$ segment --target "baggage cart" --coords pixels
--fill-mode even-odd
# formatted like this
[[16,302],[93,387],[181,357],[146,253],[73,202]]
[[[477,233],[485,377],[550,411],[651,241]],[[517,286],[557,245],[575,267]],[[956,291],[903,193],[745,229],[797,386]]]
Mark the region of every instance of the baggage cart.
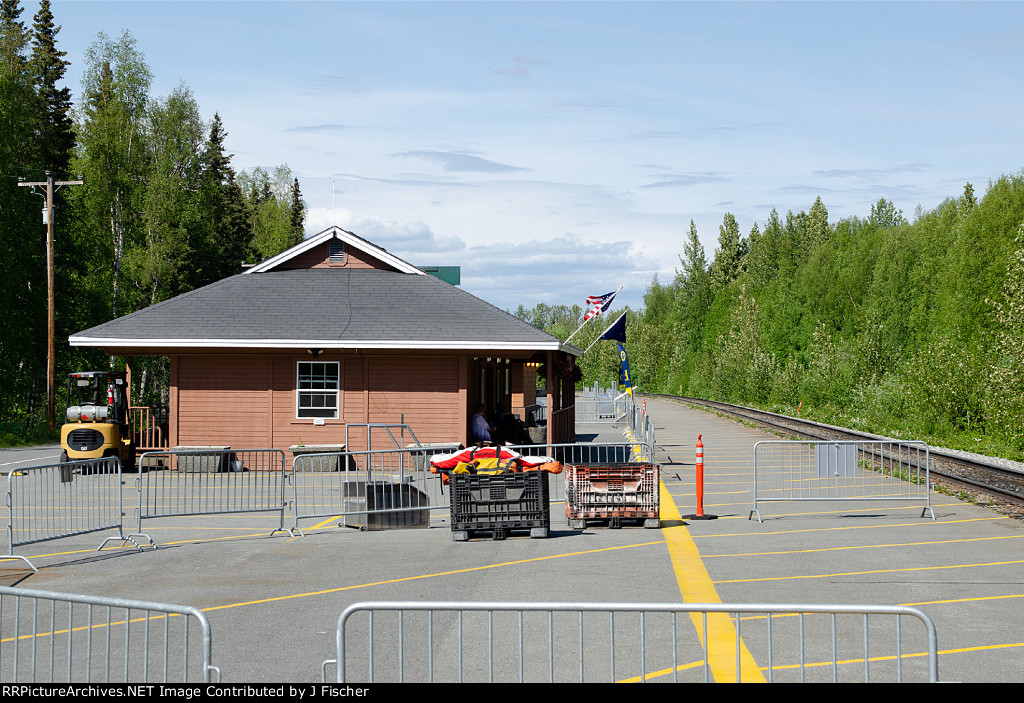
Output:
[[612,528],[620,528],[624,521],[642,522],[644,528],[655,529],[660,527],[660,486],[659,467],[653,464],[638,462],[565,465],[566,487],[565,513],[571,529],[584,529],[589,521],[601,521]]

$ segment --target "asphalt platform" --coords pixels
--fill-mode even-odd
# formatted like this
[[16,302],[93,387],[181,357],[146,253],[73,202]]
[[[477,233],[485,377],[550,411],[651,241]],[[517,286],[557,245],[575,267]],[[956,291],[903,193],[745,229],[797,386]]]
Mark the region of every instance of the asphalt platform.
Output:
[[[763,522],[750,518],[753,444],[773,436],[712,414],[655,398],[646,405],[656,427],[656,462],[661,466],[661,529],[588,527],[582,531],[570,529],[561,504],[552,504],[550,537],[542,540],[516,534],[500,542],[485,538],[453,542],[447,514],[435,513],[428,529],[360,531],[338,526],[337,519],[302,525],[305,536],[270,535],[279,518],[271,513],[151,519],[143,525],[158,547],[141,552],[119,547],[95,551],[105,532],[72,537],[16,548],[40,569],[34,574],[17,561],[0,561],[0,585],[181,604],[201,608],[212,624],[214,660],[225,682],[319,683],[322,662],[333,657],[337,617],[346,606],[357,601],[543,601],[676,603],[685,602],[911,605],[926,613],[936,625],[941,680],[961,682],[1024,682],[1024,523],[935,492],[930,497],[936,520],[921,515],[921,503],[773,503],[760,505]],[[704,513],[717,519],[683,519],[696,512],[695,445],[699,433],[704,445]],[[621,428],[580,425],[577,438],[622,440]],[[28,460],[10,453],[0,453],[0,464]],[[759,624],[751,621],[743,637],[759,638]],[[754,668],[766,679],[769,662],[758,658]],[[698,661],[687,675],[700,680]],[[698,630],[686,619],[689,638]],[[787,644],[780,628],[778,647]]]

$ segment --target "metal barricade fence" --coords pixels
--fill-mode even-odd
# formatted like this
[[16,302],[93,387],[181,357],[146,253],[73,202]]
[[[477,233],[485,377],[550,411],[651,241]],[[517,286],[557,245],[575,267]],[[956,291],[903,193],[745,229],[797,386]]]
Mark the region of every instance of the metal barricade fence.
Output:
[[930,458],[928,445],[923,442],[887,440],[864,441],[773,441],[756,443],[754,449],[753,474],[754,504],[748,519],[756,514],[761,522],[758,503],[770,501],[898,501],[923,503],[922,518],[927,511],[936,520],[930,504]]
[[638,447],[638,454],[642,455],[645,460],[653,461],[655,437],[653,421],[650,416],[643,411],[642,407],[634,405],[628,417],[630,421],[627,430],[627,435],[634,439]]
[[0,680],[7,682],[68,682],[81,683],[121,681],[127,683],[183,681],[188,682],[219,682],[221,671],[211,663],[211,631],[206,616],[197,609],[185,606],[114,598],[85,596],[0,586]]
[[118,529],[118,536],[105,539],[96,550],[113,540],[130,541],[141,551],[135,537],[142,537],[152,542],[147,536],[135,533],[126,536],[123,529],[122,478],[120,461],[115,457],[43,465],[13,470],[7,476],[6,505],[8,509],[7,537],[9,548],[5,558],[22,560],[36,572],[36,567],[25,557],[14,554],[14,547],[71,536],[112,529]]
[[938,682],[937,636],[932,620],[919,609],[901,606],[776,604],[708,604],[428,602],[357,602],[344,610],[337,622],[335,658],[322,662],[323,680],[333,663],[337,682],[536,682],[759,681],[778,682],[917,681]]
[[382,432],[390,441],[388,448],[401,448],[407,446],[409,439],[417,446],[422,446],[412,429],[404,420],[404,412],[402,416],[403,421],[399,423],[345,423],[345,445],[348,450],[354,446],[352,431],[358,428],[365,428],[365,437],[364,450],[374,450],[374,436],[381,441],[385,441]]
[[577,422],[590,423],[615,423],[623,420],[629,410],[621,397],[617,397],[606,395],[601,396],[585,396],[575,398],[575,417]]
[[148,452],[139,457],[138,500],[138,523],[140,532],[142,520],[148,518],[191,515],[257,512],[279,512],[279,526],[271,532],[291,531],[284,526],[284,516],[288,504],[285,485],[289,475],[284,468],[284,451],[275,449],[252,449],[240,450],[219,448],[207,450],[195,449]]
[[449,444],[355,452],[342,452],[298,455],[294,458],[290,478],[293,493],[294,529],[300,532],[299,520],[318,518],[339,518],[343,525],[364,529],[385,529],[391,527],[429,526],[429,511],[448,508],[448,498],[440,476],[429,471],[430,457],[439,452],[456,449],[459,444]]

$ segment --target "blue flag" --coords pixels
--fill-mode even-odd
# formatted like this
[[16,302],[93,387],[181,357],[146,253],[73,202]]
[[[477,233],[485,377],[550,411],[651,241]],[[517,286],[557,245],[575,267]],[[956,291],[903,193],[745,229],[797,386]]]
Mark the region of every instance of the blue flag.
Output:
[[626,313],[624,312],[617,320],[609,326],[606,330],[598,339],[603,340],[615,340],[624,343],[626,340],[625,321]]
[[632,387],[627,354],[622,344],[617,342],[620,364],[618,390],[628,393],[632,396]]

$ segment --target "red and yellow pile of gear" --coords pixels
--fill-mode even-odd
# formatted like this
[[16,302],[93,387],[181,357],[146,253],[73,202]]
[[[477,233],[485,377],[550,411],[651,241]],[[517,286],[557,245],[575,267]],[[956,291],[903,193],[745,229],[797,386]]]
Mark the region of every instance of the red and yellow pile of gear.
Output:
[[545,471],[555,474],[562,473],[562,464],[548,456],[524,456],[505,447],[475,446],[448,453],[434,455],[430,461],[431,471],[436,474],[442,474],[442,480],[447,484],[449,474],[456,473],[483,474],[489,475],[505,473],[515,473],[531,471]]

